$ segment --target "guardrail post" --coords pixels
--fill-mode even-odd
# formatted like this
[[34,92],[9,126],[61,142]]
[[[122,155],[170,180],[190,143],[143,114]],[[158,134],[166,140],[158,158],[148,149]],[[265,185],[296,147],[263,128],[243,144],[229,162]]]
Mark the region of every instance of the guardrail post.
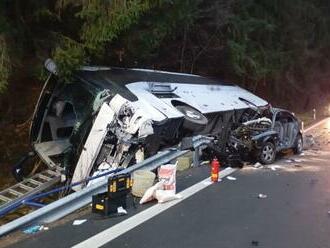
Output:
[[314,107],[313,112],[313,119],[316,120],[316,109]]
[[198,148],[197,146],[193,152],[193,166],[196,167],[200,165],[200,145]]

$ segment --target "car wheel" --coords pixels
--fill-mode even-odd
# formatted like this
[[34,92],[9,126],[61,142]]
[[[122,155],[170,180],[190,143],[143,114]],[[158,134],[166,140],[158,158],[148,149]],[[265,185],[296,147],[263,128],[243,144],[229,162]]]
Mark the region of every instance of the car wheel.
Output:
[[177,108],[177,110],[181,112],[184,116],[184,120],[183,127],[192,131],[199,131],[203,129],[207,125],[208,121],[206,117],[199,111],[187,105],[179,105],[175,107]]
[[303,150],[303,139],[301,134],[298,134],[295,142],[295,146],[294,146],[293,150],[295,154],[301,154]]
[[276,155],[276,150],[274,144],[271,142],[266,142],[261,148],[259,152],[259,161],[263,164],[270,164],[274,162]]

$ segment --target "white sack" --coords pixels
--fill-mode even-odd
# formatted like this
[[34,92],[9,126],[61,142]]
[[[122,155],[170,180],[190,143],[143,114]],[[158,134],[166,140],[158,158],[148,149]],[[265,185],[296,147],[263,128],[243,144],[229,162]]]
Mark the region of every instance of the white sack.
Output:
[[160,182],[163,182],[164,186],[164,190],[170,190],[174,192],[175,195],[176,189],[176,172],[177,162],[176,164],[172,164],[162,165],[158,170],[158,177]]
[[182,198],[182,197],[171,190],[156,190],[154,197],[158,200],[158,203],[163,203],[169,201],[178,199]]
[[139,203],[142,204],[143,204],[150,201],[154,199],[156,197],[154,197],[156,190],[163,189],[163,183],[161,182],[159,182],[157,183],[148,189],[146,191],[141,199]]

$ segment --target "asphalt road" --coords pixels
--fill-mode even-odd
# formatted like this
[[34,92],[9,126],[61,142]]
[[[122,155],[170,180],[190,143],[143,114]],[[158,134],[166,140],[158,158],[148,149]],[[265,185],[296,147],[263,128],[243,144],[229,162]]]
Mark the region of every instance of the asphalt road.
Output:
[[[262,168],[247,166],[231,175],[238,180],[232,181],[225,178],[220,182],[209,186],[139,225],[107,243],[102,247],[131,247],[135,248],[144,247],[187,247],[191,248],[200,247],[243,248],[254,247],[277,248],[326,248],[330,246],[330,120],[311,132],[315,138],[316,144],[299,156],[286,155],[278,160],[273,165]],[[153,204],[149,204],[141,207],[128,209],[129,215],[124,217],[102,219],[86,211],[73,218],[88,219],[84,224],[77,226],[72,226],[72,218],[65,223],[51,225],[49,230],[30,235],[21,235],[22,241],[15,243],[11,247],[71,247],[143,211]],[[186,171],[178,175],[178,192],[195,184],[206,178],[209,174],[209,169],[206,165]],[[96,247],[98,243],[97,237],[91,247]],[[266,198],[259,199],[258,194],[265,194]]]

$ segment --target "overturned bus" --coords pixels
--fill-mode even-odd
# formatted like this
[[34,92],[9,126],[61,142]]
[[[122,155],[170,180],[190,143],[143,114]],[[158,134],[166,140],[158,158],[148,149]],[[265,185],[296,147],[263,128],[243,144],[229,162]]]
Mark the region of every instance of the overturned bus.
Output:
[[46,65],[50,74],[44,86],[35,110],[30,135],[31,142],[34,152],[51,168],[58,166],[63,168],[68,178],[72,178],[72,182],[77,182],[87,177],[101,166],[106,165],[111,168],[122,167],[127,167],[148,157],[167,147],[175,146],[185,137],[201,134],[214,136],[225,143],[228,138],[228,131],[232,123],[243,118],[249,121],[251,108],[248,103],[261,107],[267,106],[267,102],[244,89],[230,83],[224,83],[196,75],[139,69],[131,69],[100,67],[84,67],[75,72],[70,83],[65,83],[57,77],[55,64],[49,60]]

